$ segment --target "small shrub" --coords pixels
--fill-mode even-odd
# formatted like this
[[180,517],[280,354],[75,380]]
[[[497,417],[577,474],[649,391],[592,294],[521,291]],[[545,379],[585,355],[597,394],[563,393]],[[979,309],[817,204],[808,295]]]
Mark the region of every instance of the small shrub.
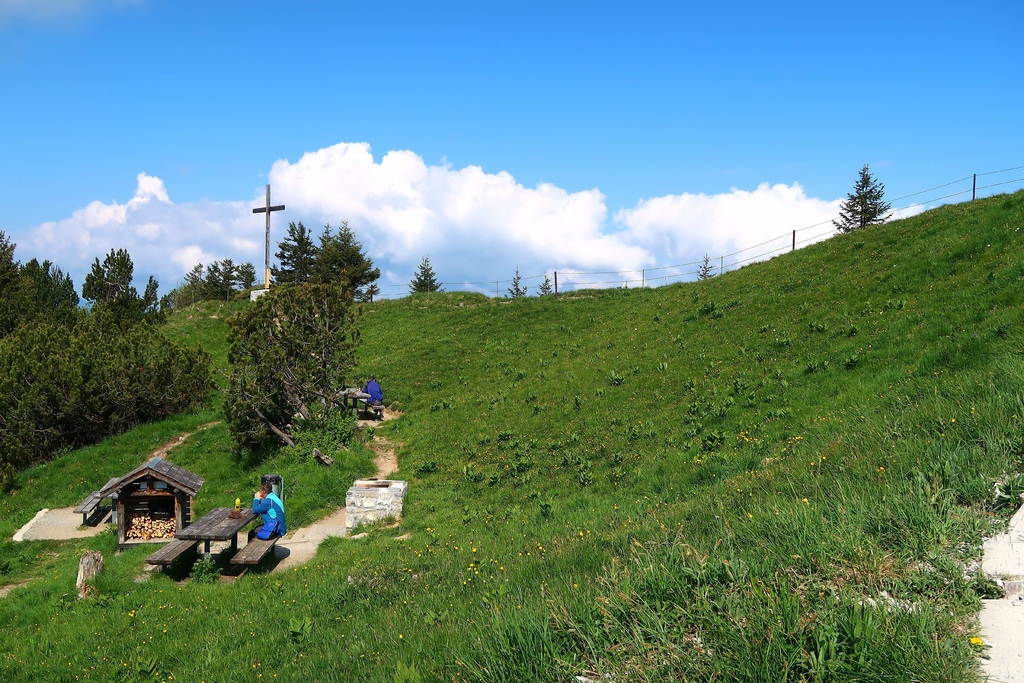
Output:
[[713,319],[718,319],[724,317],[724,311],[720,308],[712,301],[708,301],[700,306],[697,311],[697,317],[707,317]]
[[216,583],[219,579],[221,572],[211,557],[205,556],[197,560],[194,564],[190,573],[190,577],[192,581],[198,584],[209,584]]
[[438,467],[436,461],[430,460],[418,463],[414,468],[414,472],[421,476],[432,473],[437,471]]

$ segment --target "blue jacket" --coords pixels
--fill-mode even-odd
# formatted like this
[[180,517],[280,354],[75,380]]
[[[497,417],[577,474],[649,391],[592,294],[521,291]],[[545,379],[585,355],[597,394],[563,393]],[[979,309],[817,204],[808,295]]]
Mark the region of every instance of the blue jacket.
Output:
[[255,496],[252,505],[252,509],[254,513],[262,515],[264,523],[264,530],[272,526],[274,532],[283,537],[287,533],[283,502],[275,493],[271,492],[263,500]]
[[371,379],[364,387],[363,391],[370,396],[370,402],[378,404],[383,402],[383,394],[382,389],[376,380]]

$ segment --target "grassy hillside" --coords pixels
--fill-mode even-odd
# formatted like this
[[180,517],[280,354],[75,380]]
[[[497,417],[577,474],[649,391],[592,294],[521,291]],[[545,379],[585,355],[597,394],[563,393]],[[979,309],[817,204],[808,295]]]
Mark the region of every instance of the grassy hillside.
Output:
[[[976,654],[970,644],[979,597],[994,588],[973,574],[982,539],[1006,513],[993,497],[993,483],[1015,487],[1024,465],[1024,320],[1024,193],[954,206],[831,240],[709,280],[648,290],[615,290],[498,302],[460,292],[365,305],[358,376],[374,373],[403,417],[376,430],[399,445],[400,476],[411,483],[401,526],[374,528],[365,539],[328,542],[307,568],[286,574],[253,573],[232,584],[177,583],[164,575],[136,584],[145,552],[114,553],[111,535],[85,543],[4,543],[0,581],[35,580],[0,601],[4,679],[236,679],[410,681],[570,680],[573,675],[614,673],[616,680],[973,680]],[[365,450],[356,448],[331,471],[285,451],[254,462],[232,457],[222,424],[171,458],[208,478],[199,507],[251,488],[260,471],[284,471],[299,522],[313,520],[370,464]],[[20,491],[0,504],[0,529],[7,538],[40,507],[72,504],[163,438],[211,417],[197,414],[154,425],[24,474]],[[175,333],[222,355],[223,310],[197,309],[171,320]],[[80,548],[103,549],[108,568],[96,600],[80,603],[71,598]]]

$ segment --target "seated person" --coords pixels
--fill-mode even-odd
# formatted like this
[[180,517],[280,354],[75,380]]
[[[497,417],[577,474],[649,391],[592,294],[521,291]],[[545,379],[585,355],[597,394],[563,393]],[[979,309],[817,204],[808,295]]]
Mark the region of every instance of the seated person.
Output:
[[263,526],[255,533],[257,539],[266,540],[275,537],[283,536],[287,533],[283,504],[280,498],[274,493],[270,482],[264,482],[254,496],[252,507],[253,512],[262,516]]
[[381,386],[376,380],[374,376],[371,376],[361,391],[369,395],[368,404],[375,407],[383,407],[383,394]]

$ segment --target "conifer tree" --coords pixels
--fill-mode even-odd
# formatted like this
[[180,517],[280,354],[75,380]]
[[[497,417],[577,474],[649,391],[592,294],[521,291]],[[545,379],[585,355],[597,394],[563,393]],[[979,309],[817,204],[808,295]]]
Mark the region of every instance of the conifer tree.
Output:
[[517,265],[515,275],[512,281],[512,287],[508,288],[509,295],[513,298],[517,298],[526,296],[528,288],[521,286],[521,279],[522,279]]
[[297,284],[307,282],[312,278],[314,264],[317,258],[319,251],[313,240],[312,234],[301,221],[297,224],[292,221],[289,225],[286,238],[278,244],[278,251],[275,255],[279,265],[271,267],[271,273],[275,282]]
[[553,293],[553,284],[549,276],[545,272],[545,276],[544,280],[538,288],[538,295],[543,296],[548,295]]
[[365,253],[353,230],[349,226],[347,221],[343,221],[337,233],[333,233],[330,224],[325,225],[320,237],[320,243],[312,270],[310,281],[322,284],[339,284],[351,288],[358,299],[365,298],[365,288],[380,278],[380,269],[374,267],[372,261]]
[[698,279],[701,280],[709,279],[715,275],[714,271],[714,267],[711,263],[709,255],[705,254],[702,262],[698,265],[697,274]]
[[235,290],[237,275],[237,267],[231,258],[225,258],[219,262],[215,261],[208,266],[205,281],[206,296],[216,299],[230,300],[231,295]]
[[104,259],[102,263],[96,258],[90,272],[85,278],[82,289],[82,297],[93,305],[94,310],[108,312],[118,321],[130,324],[145,319],[155,320],[161,316],[158,295],[159,284],[151,275],[142,296],[132,285],[134,265],[128,252],[124,249],[112,249]]
[[236,282],[242,290],[249,290],[254,287],[257,279],[254,265],[250,261],[239,265],[236,272],[237,278]]
[[832,221],[838,231],[845,233],[865,228],[869,226],[883,223],[891,216],[891,204],[884,201],[884,185],[872,176],[866,163],[861,170],[853,192],[848,194],[846,199],[841,205],[839,219]]
[[416,271],[412,280],[411,279],[409,290],[411,294],[420,293],[443,292],[442,283],[437,280],[436,274],[431,265],[428,256],[424,256]]

